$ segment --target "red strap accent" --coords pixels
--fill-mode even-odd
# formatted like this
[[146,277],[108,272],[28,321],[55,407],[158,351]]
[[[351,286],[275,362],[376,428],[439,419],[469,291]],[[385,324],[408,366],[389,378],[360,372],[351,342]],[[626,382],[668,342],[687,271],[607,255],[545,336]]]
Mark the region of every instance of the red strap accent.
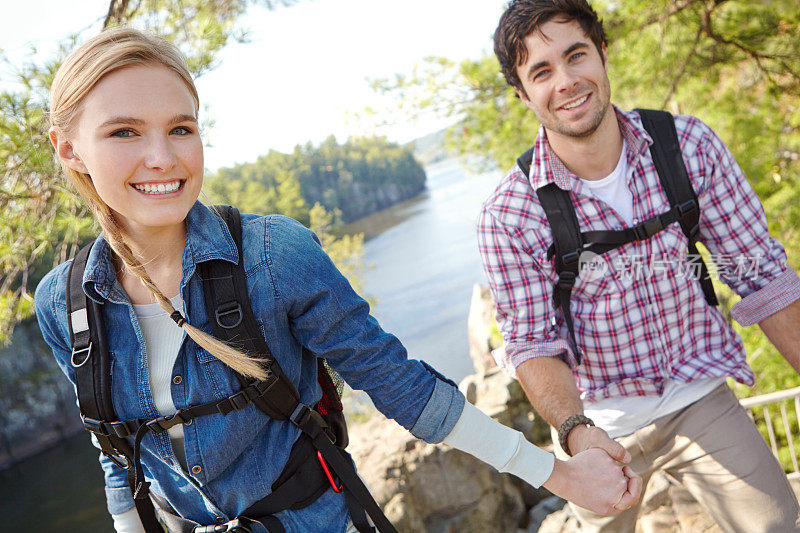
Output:
[[334,492],[339,493],[341,492],[343,487],[340,483],[338,486],[335,482],[327,464],[322,455],[318,449],[317,453],[318,459],[329,482]]

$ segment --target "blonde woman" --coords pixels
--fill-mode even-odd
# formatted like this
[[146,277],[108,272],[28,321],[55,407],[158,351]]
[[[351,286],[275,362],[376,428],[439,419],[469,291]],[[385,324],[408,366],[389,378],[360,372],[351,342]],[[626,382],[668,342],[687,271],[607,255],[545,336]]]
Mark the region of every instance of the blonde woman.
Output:
[[[313,232],[285,216],[242,216],[243,251],[241,259],[224,221],[197,200],[203,181],[203,148],[198,129],[198,96],[185,62],[175,47],[158,37],[128,29],[107,30],[76,49],[57,72],[51,92],[51,140],[68,180],[90,207],[103,230],[90,249],[83,275],[83,293],[100,306],[109,346],[112,408],[118,420],[139,420],[141,424],[236,394],[242,386],[236,375],[258,380],[268,377],[259,361],[212,336],[197,269],[207,260],[243,261],[250,305],[274,357],[299,394],[300,405],[314,405],[320,396],[316,360],[324,357],[352,387],[367,391],[379,410],[427,442],[445,442],[470,453],[492,465],[598,512],[619,512],[634,503],[640,490],[638,477],[597,448],[562,462],[527,442],[520,433],[500,425],[464,401],[454,384],[420,361],[409,359],[399,340],[383,331],[322,250]],[[158,515],[174,531],[265,531],[320,532],[367,531],[363,518],[353,527],[347,491],[324,490],[313,499],[252,517],[253,506],[281,489],[277,481],[303,431],[291,421],[272,419],[252,405],[229,413],[200,416],[157,433],[144,431],[124,438],[138,453],[130,469],[102,454],[108,506],[117,531],[153,531],[151,517],[141,517],[151,497],[155,501]],[[44,336],[66,376],[75,384],[75,372],[67,307],[68,261],[47,274],[36,290],[36,313]]]

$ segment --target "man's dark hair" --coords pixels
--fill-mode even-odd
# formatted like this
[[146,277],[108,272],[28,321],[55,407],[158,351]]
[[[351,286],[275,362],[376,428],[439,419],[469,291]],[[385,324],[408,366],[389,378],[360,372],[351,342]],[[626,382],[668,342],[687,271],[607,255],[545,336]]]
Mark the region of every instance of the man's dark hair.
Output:
[[527,61],[527,49],[523,40],[536,31],[540,31],[542,25],[554,19],[566,22],[576,20],[584,32],[595,45],[602,59],[602,47],[607,42],[602,23],[595,11],[586,0],[512,0],[503,14],[494,35],[494,51],[500,63],[503,73],[508,84],[525,93],[522,83],[517,73],[517,66]]

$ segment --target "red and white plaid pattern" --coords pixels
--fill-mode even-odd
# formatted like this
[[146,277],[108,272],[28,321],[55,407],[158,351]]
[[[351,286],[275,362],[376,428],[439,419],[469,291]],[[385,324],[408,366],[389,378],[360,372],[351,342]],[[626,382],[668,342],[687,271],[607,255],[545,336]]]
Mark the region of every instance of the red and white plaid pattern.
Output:
[[[596,198],[551,150],[543,128],[539,129],[529,178],[515,165],[484,204],[478,222],[478,240],[484,266],[498,310],[497,318],[506,343],[503,365],[513,375],[517,366],[530,358],[562,355],[574,369],[583,398],[661,394],[665,378],[687,381],[703,377],[728,376],[752,386],[753,374],[746,362],[741,338],[727,324],[720,311],[707,305],[699,281],[686,274],[692,270],[691,258],[687,258],[687,241],[677,222],[647,241],[630,243],[587,262],[593,269],[582,270],[573,289],[571,309],[577,343],[584,353],[583,365],[576,367],[562,313],[553,308],[552,295],[557,276],[545,252],[552,242],[550,227],[534,190],[551,182],[571,192],[581,231],[622,229],[626,224],[612,208]],[[719,265],[708,267],[743,298],[730,312],[743,325],[754,324],[800,298],[800,277],[787,267],[784,247],[769,235],[762,205],[725,145],[707,125],[692,116],[674,117],[685,163],[701,206],[700,237]],[[663,191],[648,148],[652,142],[636,112],[615,111],[627,145],[628,183],[633,196],[635,224],[668,210],[670,205]]]

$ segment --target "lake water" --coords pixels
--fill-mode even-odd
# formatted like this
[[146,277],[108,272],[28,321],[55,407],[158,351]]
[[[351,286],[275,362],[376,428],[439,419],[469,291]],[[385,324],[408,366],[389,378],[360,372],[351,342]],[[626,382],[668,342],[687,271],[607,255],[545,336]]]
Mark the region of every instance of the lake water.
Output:
[[365,264],[375,266],[365,274],[365,294],[378,299],[373,313],[385,329],[399,337],[408,349],[410,357],[425,360],[456,382],[474,371],[469,355],[467,335],[467,320],[473,285],[477,283],[486,284],[479,257],[475,227],[480,206],[496,185],[500,177],[498,173],[478,174],[469,173],[455,160],[448,160],[426,167],[428,190],[420,196],[355,222],[346,228],[350,233],[363,232],[365,236]]
[[[467,319],[473,284],[485,282],[477,249],[475,226],[478,210],[499,179],[499,174],[471,174],[454,159],[427,166],[428,190],[420,196],[349,225],[347,231],[365,233],[365,264],[375,265],[364,274],[365,292],[378,302],[373,312],[385,329],[398,336],[408,349],[411,357],[423,359],[452,379],[459,380],[474,371],[468,352]],[[0,474],[0,516],[3,520],[2,530],[36,532],[113,532],[112,523],[105,508],[102,474],[97,461],[98,451],[91,446],[88,436],[82,433],[59,445]]]

